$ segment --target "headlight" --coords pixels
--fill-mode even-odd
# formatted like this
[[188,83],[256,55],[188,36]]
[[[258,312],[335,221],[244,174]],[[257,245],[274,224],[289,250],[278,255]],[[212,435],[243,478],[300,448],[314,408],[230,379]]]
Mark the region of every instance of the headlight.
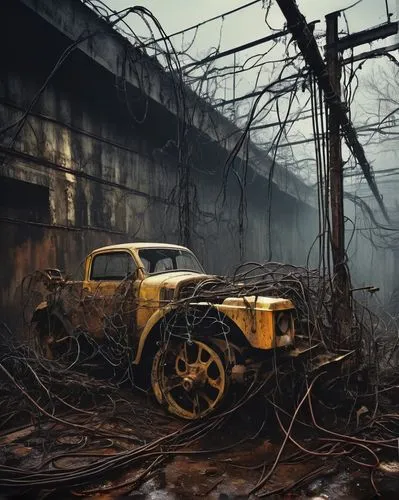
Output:
[[276,334],[279,335],[285,335],[289,333],[290,333],[291,326],[292,322],[292,317],[290,312],[285,311],[278,313],[278,314],[276,318]]

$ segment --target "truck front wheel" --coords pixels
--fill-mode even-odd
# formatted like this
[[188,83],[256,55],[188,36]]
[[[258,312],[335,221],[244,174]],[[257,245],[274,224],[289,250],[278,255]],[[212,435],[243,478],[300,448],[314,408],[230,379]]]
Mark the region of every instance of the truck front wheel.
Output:
[[157,352],[153,361],[151,377],[152,388],[159,403],[167,407],[169,412],[182,418],[193,420],[202,418],[217,409],[221,404],[228,391],[230,378],[226,371],[226,364],[223,355],[217,346],[197,340],[169,342]]

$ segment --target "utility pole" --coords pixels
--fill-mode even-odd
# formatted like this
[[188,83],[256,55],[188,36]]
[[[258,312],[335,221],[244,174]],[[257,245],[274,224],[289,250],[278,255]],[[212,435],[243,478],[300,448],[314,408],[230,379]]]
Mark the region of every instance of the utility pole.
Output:
[[233,108],[232,117],[233,123],[235,123],[236,117],[236,52],[234,52],[233,59],[233,67],[234,65],[233,74]]
[[[328,117],[328,157],[330,189],[331,235],[331,246],[334,274],[333,285],[334,294],[332,306],[332,319],[336,342],[339,347],[342,338],[346,338],[350,331],[350,304],[349,281],[346,265],[345,237],[343,172],[342,149],[340,131],[340,123],[337,108],[330,107]],[[326,37],[327,43],[326,60],[329,79],[332,87],[338,99],[341,99],[341,63],[337,47],[338,39],[338,19],[341,13],[337,11],[326,15]]]
[[[330,192],[331,222],[332,232],[331,237],[334,268],[334,273],[339,273],[345,258],[344,227],[343,198],[343,170],[342,153],[340,133],[340,123],[335,108],[329,109],[328,122],[328,132]],[[327,50],[326,57],[328,73],[332,87],[338,98],[341,96],[341,68],[337,50],[338,32],[338,23],[339,11],[326,15],[326,26]]]
[[389,223],[389,217],[375,181],[372,170],[349,117],[347,108],[341,99],[340,85],[341,69],[340,54],[346,49],[396,34],[398,30],[398,23],[389,22],[383,25],[338,39],[338,22],[339,12],[334,12],[326,16],[327,30],[327,39],[326,64],[323,60],[312,31],[294,0],[276,0],[287,21],[287,26],[297,43],[310,70],[316,76],[319,88],[323,91],[329,112],[328,130],[329,142],[329,152],[330,203],[332,224],[331,244],[334,268],[334,276],[332,317],[336,346],[340,348],[342,340],[348,338],[351,325],[351,316],[349,282],[345,260],[344,221],[343,200],[343,168],[341,148],[341,134],[362,169],[370,188],[376,199],[385,218]]

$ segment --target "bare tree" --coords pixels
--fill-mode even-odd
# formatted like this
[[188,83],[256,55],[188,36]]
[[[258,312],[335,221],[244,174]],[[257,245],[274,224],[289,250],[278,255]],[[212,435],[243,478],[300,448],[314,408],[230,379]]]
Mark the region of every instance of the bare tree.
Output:
[[363,135],[368,135],[368,144],[375,144],[388,143],[386,151],[396,151],[399,139],[399,65],[395,65],[385,66],[379,65],[367,82],[366,96],[368,101],[365,107],[367,117],[365,123],[357,129]]

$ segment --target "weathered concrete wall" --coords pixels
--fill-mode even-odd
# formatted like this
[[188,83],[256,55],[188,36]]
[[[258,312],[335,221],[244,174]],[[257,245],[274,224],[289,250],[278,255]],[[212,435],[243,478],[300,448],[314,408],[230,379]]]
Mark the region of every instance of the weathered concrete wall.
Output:
[[[216,142],[228,151],[233,149],[241,132],[234,124],[213,109],[211,105],[201,99],[186,86],[183,99],[178,75],[173,77],[152,58],[146,57],[117,32],[77,0],[17,0],[25,5],[75,44],[76,49],[87,55],[100,66],[108,71],[117,79],[123,78],[124,82],[141,96],[147,96],[169,113],[186,121],[212,141]],[[252,167],[262,175],[269,175],[272,168],[275,181],[284,192],[315,206],[315,194],[313,189],[307,187],[289,170],[273,164],[270,159],[261,154],[261,158],[252,162]],[[259,151],[250,144],[250,156],[254,158],[259,156]],[[238,154],[238,158],[244,159],[246,154],[242,149]],[[176,100],[176,94],[181,97]]]
[[[0,274],[0,316],[9,321],[18,314],[15,294],[24,276],[38,268],[57,267],[73,273],[89,251],[98,246],[125,241],[179,241],[180,202],[186,191],[179,188],[179,163],[176,145],[177,117],[164,105],[129,88],[126,93],[120,89],[114,75],[81,50],[74,50],[52,77],[16,136],[16,126],[0,136],[0,181],[11,198],[0,204],[0,254],[2,263]],[[256,166],[246,167],[239,157],[234,167],[237,174],[223,170],[228,151],[203,132],[191,127],[187,132],[187,163],[190,168],[189,204],[191,228],[191,246],[210,272],[223,273],[245,260],[263,261],[268,258],[299,264],[305,264],[308,249],[317,231],[314,209],[284,191],[283,178],[280,172],[280,189],[274,183],[269,198],[268,175],[260,175],[262,160],[257,152]],[[21,118],[70,42],[53,26],[19,2],[7,1],[0,6],[3,28],[0,33],[1,74],[0,85],[0,126],[9,125]],[[300,198],[301,184],[289,176],[285,180]],[[240,207],[244,207],[242,218],[245,227],[240,231]],[[42,190],[34,190],[33,186],[43,186]],[[28,207],[30,198],[35,207]]]

